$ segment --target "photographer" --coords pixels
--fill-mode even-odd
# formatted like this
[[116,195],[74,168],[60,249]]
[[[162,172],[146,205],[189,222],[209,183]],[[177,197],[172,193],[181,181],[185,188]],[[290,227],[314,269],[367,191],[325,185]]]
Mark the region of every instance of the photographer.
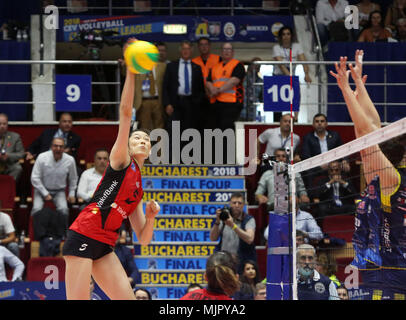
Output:
[[216,219],[210,231],[210,241],[217,241],[220,236],[220,241],[217,249],[223,251],[227,251],[231,253],[236,254],[239,260],[239,271],[244,261],[249,260],[257,261],[256,256],[254,240],[256,224],[253,217],[244,212],[244,196],[240,193],[237,192],[232,194],[229,208],[218,209],[216,212]]

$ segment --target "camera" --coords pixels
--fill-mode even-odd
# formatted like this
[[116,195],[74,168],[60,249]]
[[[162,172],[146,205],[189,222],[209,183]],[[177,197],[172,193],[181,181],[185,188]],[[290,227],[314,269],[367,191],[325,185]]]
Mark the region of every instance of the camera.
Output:
[[225,207],[221,209],[220,216],[219,216],[222,221],[223,221],[227,220],[230,216],[230,209],[227,207]]

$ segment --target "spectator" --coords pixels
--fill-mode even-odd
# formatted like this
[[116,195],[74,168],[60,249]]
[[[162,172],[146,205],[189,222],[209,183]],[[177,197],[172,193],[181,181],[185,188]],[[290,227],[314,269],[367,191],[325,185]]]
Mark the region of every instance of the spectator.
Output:
[[142,288],[135,288],[134,290],[135,300],[152,300],[152,296],[150,292],[146,289]]
[[[198,44],[197,44],[200,55],[192,59],[192,62],[200,66],[201,67],[204,83],[205,85],[206,83],[209,72],[215,65],[219,63],[221,59],[219,55],[211,53],[211,46],[210,39],[206,37],[203,37],[198,39]],[[206,85],[205,90],[206,94],[202,101],[200,118],[203,119],[201,122],[200,130],[204,130],[206,128],[210,128],[210,118],[212,115],[208,112],[210,105]]]
[[378,11],[382,9],[381,8],[380,5],[369,0],[360,0],[358,4],[356,5],[358,9],[359,15],[359,24],[362,29],[366,28],[368,24],[369,20],[370,13],[374,11]]
[[17,183],[22,173],[22,167],[19,163],[19,160],[24,158],[24,147],[21,138],[19,134],[14,132],[8,131],[8,116],[4,113],[0,113],[0,174],[9,175],[13,177]]
[[[247,260],[252,260],[257,261],[254,241],[256,224],[254,218],[248,214],[244,212],[244,199],[243,194],[236,192],[231,195],[229,213],[226,217],[220,218],[220,214],[223,210],[219,208],[216,212],[216,219],[210,231],[210,241],[216,241],[220,238],[218,248],[223,251],[227,251],[233,254],[236,254],[240,262]],[[241,262],[238,269],[240,271],[242,267]]]
[[355,199],[356,191],[351,182],[346,180],[342,175],[342,167],[339,161],[331,161],[328,166],[328,177],[321,179],[318,183],[319,187],[315,190],[315,195],[314,202],[317,203],[317,217],[321,219],[329,215],[346,214],[355,212]]
[[237,295],[233,296],[237,300],[253,300],[255,296],[255,292],[256,284],[260,282],[259,270],[256,261],[248,260],[243,263],[242,273],[241,271],[240,280],[243,285],[241,285],[241,288]]
[[396,24],[398,20],[402,18],[406,18],[406,0],[393,0],[393,3],[387,8],[384,24],[385,28],[386,28],[392,31],[393,35],[396,31]]
[[30,160],[36,158],[39,154],[49,150],[51,148],[51,144],[54,138],[59,137],[64,140],[64,152],[70,155],[76,160],[77,152],[79,148],[81,141],[81,137],[72,131],[73,124],[72,117],[69,113],[61,113],[59,121],[59,127],[54,129],[45,129],[39,137],[30,145],[26,154],[26,160]]
[[169,132],[171,132],[171,126],[173,121],[180,121],[181,131],[188,128],[198,128],[198,124],[199,118],[195,115],[200,113],[201,103],[205,94],[203,78],[202,72],[200,67],[191,61],[192,51],[192,44],[188,41],[182,41],[180,48],[180,59],[167,64],[166,70],[164,76],[162,94],[162,98],[164,109],[168,119],[167,126]]
[[[142,129],[146,129],[151,131],[156,128],[163,129],[165,125],[164,120],[164,113],[162,103],[162,89],[164,76],[167,64],[164,62],[158,61],[152,70],[146,74],[136,74],[135,79],[135,92],[134,107],[136,111],[136,119],[138,122],[138,128]],[[161,50],[160,55],[161,57]]]
[[[316,243],[320,240],[324,238],[324,234],[314,218],[311,214],[307,212],[300,209],[299,200],[296,196],[296,230],[303,232],[305,237],[309,238],[310,241]],[[264,233],[266,240],[268,240],[269,226],[267,226]]]
[[340,281],[337,278],[335,274],[337,273],[337,265],[335,260],[331,255],[324,252],[320,252],[317,256],[316,270],[321,274],[325,275],[326,276],[334,283],[337,288],[341,285]]
[[266,284],[261,282],[258,282],[255,287],[255,291],[254,300],[266,300]]
[[69,216],[69,212],[66,195],[67,179],[69,182],[69,188],[68,201],[73,204],[75,201],[75,193],[77,185],[77,172],[74,158],[65,152],[64,138],[53,138],[51,146],[51,150],[42,153],[38,156],[33,168],[31,176],[31,182],[34,188],[33,205],[31,215],[34,215],[44,207],[44,201],[53,201],[56,207],[56,210],[65,216],[67,226]]
[[207,282],[207,288],[194,290],[183,296],[180,300],[231,300],[231,296],[235,294],[239,289],[240,284],[237,273],[237,264],[233,255],[225,251],[217,251],[208,258],[204,277]]
[[[274,128],[266,130],[260,134],[257,141],[257,145],[258,159],[260,159],[261,144],[266,144],[265,153],[271,156],[275,154],[276,149],[283,148],[286,150],[290,150],[291,140],[291,121],[290,114],[284,114],[280,119],[280,124],[279,128]],[[300,143],[300,138],[297,134],[293,134],[293,153]]]
[[133,254],[131,250],[126,245],[127,231],[122,229],[120,232],[120,236],[117,240],[116,244],[114,248],[114,251],[121,263],[128,276],[128,279],[132,287],[141,282],[141,276],[138,268],[135,263]]
[[167,45],[163,42],[159,42],[155,44],[159,52],[159,62],[162,62],[167,64],[171,61],[167,60]]
[[227,42],[222,45],[221,62],[212,67],[207,78],[206,87],[209,95],[211,106],[209,112],[213,121],[211,125],[212,128],[218,128],[223,131],[227,129],[234,129],[234,124],[239,118],[243,105],[243,82],[246,72],[242,63],[238,60],[234,58],[234,49],[232,44]]
[[6,262],[13,270],[13,275],[11,281],[18,281],[22,280],[22,277],[25,267],[23,263],[19,258],[6,248],[2,246],[0,246],[0,282],[6,282],[8,281],[6,273],[6,269],[5,264]]
[[384,26],[382,15],[381,11],[374,11],[370,13],[368,24],[366,28],[362,31],[358,39],[358,42],[371,42],[382,41],[386,40],[391,37],[391,32],[387,30]]
[[313,246],[308,244],[303,244],[297,248],[296,255],[297,253],[297,271],[298,283],[297,287],[299,300],[339,300],[336,288],[333,282],[327,277],[321,274],[315,269],[316,257],[316,252]]
[[396,35],[397,33],[397,40],[400,42],[406,42],[406,18],[401,18],[397,21],[396,25],[397,29]]
[[345,0],[318,0],[315,11],[318,31],[320,38],[321,43],[323,47],[327,44],[329,40],[336,41],[348,41],[348,32],[345,27],[344,23],[345,17],[345,7],[348,6],[348,2]]
[[337,288],[337,292],[340,299],[341,300],[349,300],[349,296],[348,291],[346,287],[342,285]]
[[9,215],[3,212],[0,212],[0,245],[4,246],[9,250],[15,255],[19,258],[19,249],[18,245],[16,241],[17,239],[15,235],[15,229],[11,219]]
[[94,167],[88,169],[83,172],[80,177],[77,190],[77,197],[79,203],[84,203],[83,207],[89,203],[107,167],[109,159],[109,152],[105,149],[99,149],[95,151],[94,160]]
[[187,288],[186,293],[192,292],[192,291],[200,289],[204,289],[203,288],[200,284],[196,283],[191,283]]
[[244,96],[244,104],[243,109],[241,113],[241,118],[250,121],[256,119],[256,114],[257,106],[254,104],[263,100],[263,91],[261,86],[255,85],[255,83],[263,83],[263,79],[260,75],[260,71],[261,65],[252,63],[256,61],[261,61],[262,59],[258,57],[252,58],[247,70],[247,76],[244,78],[243,85],[245,93]]
[[[342,141],[340,136],[338,132],[331,130],[327,131],[328,122],[327,120],[327,116],[321,113],[317,113],[313,118],[313,131],[305,135],[303,139],[302,150],[302,160],[304,160],[322,153],[326,152],[335,148],[341,145]],[[313,187],[312,183],[314,178],[323,174],[322,170],[327,170],[327,165],[320,167],[308,171],[304,180],[305,184],[309,190]],[[350,167],[347,161],[345,159],[342,163],[344,172],[350,172]]]
[[[290,48],[292,51],[292,61],[306,61],[306,58],[303,49],[299,43],[295,41],[295,39],[292,28],[285,26],[279,30],[278,35],[278,44],[274,45],[273,50],[273,58],[277,61],[290,61]],[[281,65],[275,65],[273,73],[275,75],[290,75],[289,64],[284,65],[280,64]],[[312,82],[311,78],[309,74],[309,66],[305,64],[303,67],[305,74],[305,80],[308,84]],[[295,67],[294,65],[293,75],[295,75]]]
[[297,247],[302,244],[307,244],[311,241],[310,240],[307,234],[304,232],[300,230],[296,230],[296,247]]
[[[257,188],[255,192],[255,197],[260,205],[265,204],[267,205],[267,211],[273,211],[274,207],[274,193],[275,187],[274,170],[266,170],[262,175],[259,180]],[[302,203],[309,203],[310,201],[303,181],[299,172],[295,174],[296,190],[296,195],[300,198]],[[287,163],[287,155],[285,149],[281,148],[275,150],[275,161],[280,162]]]

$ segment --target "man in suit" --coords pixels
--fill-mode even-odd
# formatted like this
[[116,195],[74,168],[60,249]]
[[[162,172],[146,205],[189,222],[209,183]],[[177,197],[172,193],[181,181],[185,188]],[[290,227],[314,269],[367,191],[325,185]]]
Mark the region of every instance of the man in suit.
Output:
[[134,107],[136,110],[136,119],[138,122],[138,128],[151,130],[158,128],[164,128],[164,112],[162,104],[162,88],[163,80],[166,68],[166,62],[158,62],[155,66],[152,71],[147,74],[137,74],[135,78],[135,88]]
[[25,150],[20,136],[18,133],[8,131],[8,116],[4,113],[0,113],[0,174],[8,175],[12,176],[15,180],[17,182],[21,175],[23,169],[19,162],[19,160],[24,158],[24,154]]
[[[309,133],[303,137],[302,154],[302,160],[309,158],[328,151],[342,145],[342,141],[339,133],[335,131],[327,130],[328,123],[326,115],[319,113],[313,117],[313,125],[314,131]],[[316,176],[328,174],[326,172],[328,164],[322,166],[310,171],[308,177],[305,182],[308,188],[311,188],[313,180]],[[343,169],[345,172],[349,172],[350,168],[348,163],[345,159],[342,163]]]
[[81,141],[81,137],[73,132],[72,131],[73,123],[71,114],[67,113],[62,113],[59,120],[59,128],[50,129],[45,129],[39,137],[30,145],[26,154],[26,160],[30,160],[35,158],[41,153],[49,150],[53,139],[59,137],[63,138],[65,142],[65,147],[64,151],[68,154],[72,156],[76,159],[77,154]]
[[200,67],[191,61],[192,53],[192,44],[188,41],[182,41],[180,48],[180,59],[167,64],[163,82],[162,95],[163,106],[167,117],[167,129],[171,132],[172,121],[180,121],[181,131],[190,128],[198,128],[199,116],[202,100],[205,94],[203,77],[202,72]]

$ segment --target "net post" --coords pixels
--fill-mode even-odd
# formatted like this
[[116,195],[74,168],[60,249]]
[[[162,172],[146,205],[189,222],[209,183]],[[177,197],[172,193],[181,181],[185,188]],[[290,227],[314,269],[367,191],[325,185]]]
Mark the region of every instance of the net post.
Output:
[[294,166],[292,165],[288,165],[289,178],[291,202],[291,219],[292,223],[291,224],[292,228],[291,232],[292,240],[292,295],[292,300],[298,300],[297,293],[296,259],[296,186]]

